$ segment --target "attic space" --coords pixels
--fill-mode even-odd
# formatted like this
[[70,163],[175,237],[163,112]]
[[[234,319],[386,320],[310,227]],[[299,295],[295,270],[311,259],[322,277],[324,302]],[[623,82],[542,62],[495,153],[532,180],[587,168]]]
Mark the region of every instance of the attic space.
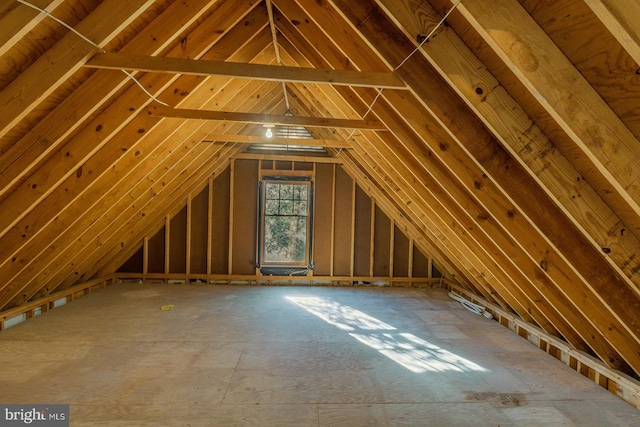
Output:
[[[264,410],[287,415],[280,405],[311,404],[303,418],[273,419],[273,424],[306,424],[308,414],[320,425],[344,422],[326,403],[366,405],[388,396],[405,396],[386,366],[398,366],[394,349],[422,350],[467,360],[488,370],[463,373],[489,383],[501,368],[539,374],[547,367],[577,381],[562,398],[618,412],[618,401],[636,413],[640,405],[640,27],[640,2],[627,0],[157,0],[0,0],[0,357],[14,369],[0,372],[0,405],[24,403],[28,396],[5,391],[20,385],[12,375],[28,365],[34,378],[66,364],[80,385],[83,370],[97,370],[86,361],[101,344],[99,340],[66,356],[60,349],[80,324],[135,354],[137,367],[152,353],[180,351],[160,337],[163,328],[181,328],[185,341],[198,341],[199,306],[206,321],[242,323],[238,334],[250,333],[256,298],[273,298],[274,322],[280,311],[291,314],[290,322],[277,322],[256,341],[238,337],[227,356],[215,354],[200,368],[229,369],[213,360],[247,362],[247,371],[217,377],[238,404],[274,404]],[[526,406],[548,396],[531,388],[532,377],[507,379],[498,387],[474,387],[447,373],[454,394],[439,394],[423,382],[409,383],[421,400],[384,401],[458,406],[471,400],[488,409],[486,422],[525,425],[535,408],[552,422],[587,424],[591,416],[564,405]],[[250,376],[253,357],[236,346],[276,345],[270,334],[295,334],[298,322],[305,339],[293,335],[286,346],[315,345],[299,353],[313,361],[323,353],[376,356],[369,362],[321,363],[313,377],[275,387]],[[341,371],[347,377],[370,367],[379,378],[359,377],[360,392],[340,394],[340,403],[310,391],[312,382]],[[366,425],[415,418],[432,406],[367,409],[353,405],[354,420]],[[370,316],[365,324],[394,326],[398,332],[360,333],[338,317],[358,312]],[[96,402],[54,393],[41,397],[72,405],[71,412],[90,425],[89,407]],[[140,378],[136,386],[158,406],[165,402],[158,379]],[[256,375],[285,375],[275,350]],[[112,364],[100,381],[114,393],[125,383],[108,379],[126,371]],[[483,354],[506,346],[514,355],[488,367]],[[121,317],[130,321],[120,340],[101,328]],[[604,424],[633,425],[637,418],[603,418]],[[304,399],[275,399],[290,388],[303,392]],[[210,353],[186,344],[187,359]],[[136,321],[155,339],[140,339]],[[25,357],[38,351],[51,365]],[[241,388],[257,390],[253,398],[239,392]],[[168,376],[170,362],[156,361]],[[17,353],[24,364],[8,361]],[[554,378],[545,387],[562,387]],[[215,413],[203,409],[201,421]],[[592,385],[606,394],[591,395]]]

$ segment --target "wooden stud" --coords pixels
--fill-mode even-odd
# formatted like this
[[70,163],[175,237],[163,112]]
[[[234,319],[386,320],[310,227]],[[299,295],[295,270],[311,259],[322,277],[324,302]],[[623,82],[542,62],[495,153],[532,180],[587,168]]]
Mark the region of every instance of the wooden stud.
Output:
[[374,275],[375,238],[375,221],[376,203],[376,199],[370,194],[371,200],[371,211],[370,216],[371,220],[370,227],[370,243],[369,266],[369,275],[372,276]]
[[389,255],[390,253],[389,264],[389,276],[394,277],[394,268],[395,246],[395,220],[391,217],[390,226],[390,248]]
[[164,269],[166,275],[170,273],[169,265],[170,267],[170,218],[168,214],[165,218],[165,240]]
[[414,247],[414,243],[412,238],[409,238],[409,243],[408,264],[408,277],[411,278],[413,277],[413,263]]
[[233,219],[234,211],[234,183],[235,179],[234,175],[235,169],[235,160],[232,160],[230,166],[230,186],[229,209],[229,228],[228,226],[229,233],[228,262],[227,273],[232,275],[233,271],[233,229],[234,223]]
[[356,210],[356,183],[355,178],[351,177],[352,184],[351,195],[351,220],[350,239],[351,243],[350,254],[349,275],[352,276],[354,275],[355,253],[355,232]]
[[186,219],[185,254],[185,268],[188,282],[189,275],[191,271],[191,235],[192,221],[191,217],[192,213],[192,196],[188,194],[186,202]]
[[143,239],[143,273],[145,276],[148,272],[149,258],[149,238],[150,237],[146,236]]
[[213,235],[212,231],[213,225],[213,185],[214,177],[210,176],[208,181],[207,218],[207,264],[206,268],[207,274],[211,274],[212,266],[212,259],[211,261],[212,253]]

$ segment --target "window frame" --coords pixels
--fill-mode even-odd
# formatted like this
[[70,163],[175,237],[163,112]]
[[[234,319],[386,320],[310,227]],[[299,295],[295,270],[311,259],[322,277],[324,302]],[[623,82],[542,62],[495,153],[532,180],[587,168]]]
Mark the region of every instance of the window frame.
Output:
[[[257,255],[257,267],[261,269],[268,269],[270,274],[280,274],[285,275],[294,274],[294,272],[307,274],[308,270],[312,269],[313,227],[313,181],[311,177],[299,176],[264,176],[259,180],[258,203],[258,231],[257,242],[258,246]],[[306,238],[304,252],[304,260],[299,262],[285,261],[266,261],[265,252],[265,239],[266,221],[267,217],[275,215],[267,215],[266,212],[267,197],[266,192],[268,184],[277,184],[284,185],[288,184],[297,185],[303,185],[307,187]],[[291,215],[294,216],[303,216],[301,215]]]

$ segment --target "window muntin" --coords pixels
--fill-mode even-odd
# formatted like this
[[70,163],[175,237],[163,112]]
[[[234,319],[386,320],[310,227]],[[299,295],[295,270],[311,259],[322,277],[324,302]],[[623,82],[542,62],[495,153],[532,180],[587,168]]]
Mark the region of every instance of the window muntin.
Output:
[[310,211],[311,185],[310,181],[276,180],[264,180],[262,184],[261,253],[261,266],[309,266]]

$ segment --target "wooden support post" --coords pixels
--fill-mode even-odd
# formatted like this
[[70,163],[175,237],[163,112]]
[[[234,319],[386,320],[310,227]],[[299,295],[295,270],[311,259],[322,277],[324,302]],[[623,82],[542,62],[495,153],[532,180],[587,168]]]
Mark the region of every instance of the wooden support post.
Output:
[[390,241],[389,264],[389,275],[392,279],[394,276],[394,266],[395,244],[395,222],[391,217],[390,224]]
[[408,277],[411,278],[413,277],[413,260],[414,246],[413,239],[409,237],[409,243],[408,264]]
[[169,268],[170,262],[170,217],[167,215],[165,218],[165,252],[164,256],[165,260],[164,265],[164,271],[167,276],[170,272]]
[[186,220],[185,255],[185,271],[187,276],[186,279],[186,283],[189,283],[189,276],[191,269],[190,261],[191,259],[191,229],[192,223],[191,219],[192,211],[192,197],[190,193],[187,197],[186,206]]
[[143,239],[143,275],[149,274],[148,273],[149,243],[149,238],[150,237],[146,236]]
[[375,198],[371,196],[371,212],[370,235],[370,243],[369,266],[369,275],[373,277],[374,273],[375,251],[375,217],[376,205]]
[[355,239],[356,201],[356,183],[355,178],[352,177],[352,189],[351,200],[352,204],[351,209],[351,227],[350,231],[351,237],[350,260],[349,272],[350,276],[354,277],[355,251]]
[[208,182],[208,188],[207,221],[207,249],[206,253],[207,258],[206,267],[207,274],[211,274],[212,264],[211,258],[212,254],[212,247],[213,239],[212,235],[213,221],[213,209],[212,205],[213,197],[213,183],[214,177],[210,175]]
[[331,205],[331,215],[330,246],[330,276],[334,276],[334,255],[335,233],[335,212],[336,184],[336,166],[334,163],[332,166],[332,182]]
[[234,181],[235,163],[235,159],[231,160],[230,167],[230,185],[229,208],[229,229],[228,227],[229,235],[228,261],[227,272],[228,274],[232,274],[233,260],[233,227],[234,223],[233,219],[234,209]]

